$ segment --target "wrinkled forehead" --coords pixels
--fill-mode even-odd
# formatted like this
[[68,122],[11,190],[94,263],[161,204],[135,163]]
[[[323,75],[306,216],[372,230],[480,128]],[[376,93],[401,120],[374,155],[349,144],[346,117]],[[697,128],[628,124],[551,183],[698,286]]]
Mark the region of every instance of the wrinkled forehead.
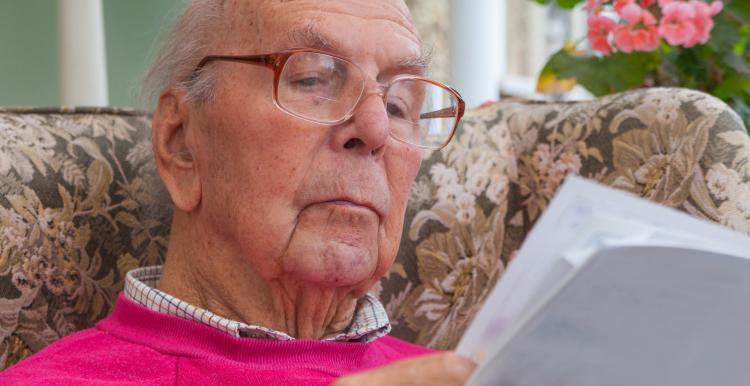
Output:
[[406,6],[402,0],[238,0],[226,2],[227,28],[221,41],[223,53],[243,54],[272,52],[292,48],[307,47],[325,50],[355,59],[375,59],[404,67],[407,72],[423,73],[427,65],[427,55],[423,54],[421,41]]

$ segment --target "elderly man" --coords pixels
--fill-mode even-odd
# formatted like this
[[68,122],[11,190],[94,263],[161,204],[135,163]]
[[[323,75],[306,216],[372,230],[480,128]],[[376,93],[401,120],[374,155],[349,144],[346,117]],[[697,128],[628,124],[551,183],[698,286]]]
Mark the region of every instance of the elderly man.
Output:
[[91,329],[69,336],[5,372],[2,384],[127,382],[140,384],[209,383],[244,384],[462,384],[474,365],[451,353],[436,353],[387,336],[390,326],[381,304],[366,292],[388,270],[397,253],[408,192],[425,148],[439,148],[449,141],[464,108],[456,91],[422,77],[427,63],[405,5],[398,0],[199,0],[192,2],[176,24],[145,82],[158,99],[153,119],[153,146],[159,173],[176,207],[165,266],[132,270],[112,315]]

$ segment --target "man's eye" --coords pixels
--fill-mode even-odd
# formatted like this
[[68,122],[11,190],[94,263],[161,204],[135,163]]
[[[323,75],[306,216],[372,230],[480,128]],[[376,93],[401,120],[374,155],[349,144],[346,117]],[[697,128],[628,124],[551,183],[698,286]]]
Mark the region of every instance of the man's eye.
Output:
[[413,115],[418,111],[413,111],[413,104],[412,99],[407,95],[401,95],[398,93],[390,93],[386,105],[386,110],[389,116],[415,122],[418,118]]
[[405,110],[396,103],[390,102],[388,102],[386,106],[387,111],[389,115],[394,117],[401,118],[406,118],[406,115]]
[[301,88],[310,88],[325,87],[328,82],[324,78],[316,76],[306,76],[304,77],[300,77],[296,79],[291,80],[291,84],[296,87]]

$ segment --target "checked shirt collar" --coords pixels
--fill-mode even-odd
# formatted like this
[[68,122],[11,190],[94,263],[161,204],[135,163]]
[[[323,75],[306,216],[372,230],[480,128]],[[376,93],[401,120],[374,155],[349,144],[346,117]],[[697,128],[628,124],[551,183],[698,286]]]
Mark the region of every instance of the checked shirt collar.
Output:
[[[245,323],[224,318],[209,311],[195,306],[157,289],[156,288],[162,272],[162,266],[151,266],[136,269],[129,271],[126,276],[124,291],[125,297],[154,311],[198,322],[215,328],[236,337],[259,338],[277,340],[293,340],[293,337],[285,333],[261,326],[251,325]],[[321,340],[344,342],[370,342],[390,333],[391,326],[383,305],[373,296],[369,294],[359,299],[352,322],[346,330],[334,336],[327,337]]]

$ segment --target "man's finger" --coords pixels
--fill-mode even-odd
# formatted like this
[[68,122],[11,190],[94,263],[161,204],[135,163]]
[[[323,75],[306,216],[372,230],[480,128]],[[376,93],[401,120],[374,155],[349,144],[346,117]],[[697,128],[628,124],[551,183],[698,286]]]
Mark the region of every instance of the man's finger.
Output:
[[457,354],[451,352],[428,355],[400,361],[378,368],[339,379],[334,385],[340,386],[353,385],[422,385],[426,384],[440,386],[445,385],[463,385],[470,377],[476,366],[473,362]]

